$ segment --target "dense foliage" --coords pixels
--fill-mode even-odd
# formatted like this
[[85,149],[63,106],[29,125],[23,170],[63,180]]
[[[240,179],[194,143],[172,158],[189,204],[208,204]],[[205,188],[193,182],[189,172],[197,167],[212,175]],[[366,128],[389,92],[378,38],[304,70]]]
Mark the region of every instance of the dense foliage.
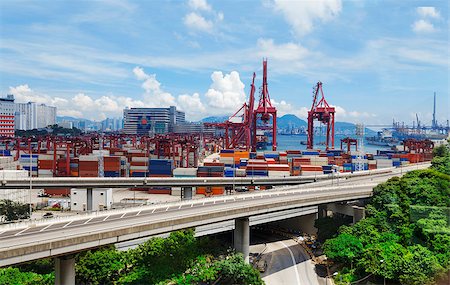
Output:
[[12,221],[20,219],[25,219],[29,218],[29,205],[25,204],[21,204],[21,203],[10,200],[4,199],[6,200],[0,200],[0,216],[3,216],[4,221]]
[[[133,249],[126,251],[119,251],[112,247],[108,247],[79,254],[76,261],[76,284],[102,285],[113,284],[127,285],[136,284],[231,284],[248,284],[256,285],[263,284],[258,272],[248,264],[244,262],[242,255],[229,252],[214,240],[206,237],[195,239],[193,230],[172,232],[168,238],[153,238]],[[52,271],[53,263],[49,260],[42,260],[18,266],[0,269],[0,284],[52,284],[54,279]]]
[[82,133],[83,132],[79,129],[75,128],[65,128],[61,127],[56,124],[55,125],[49,126],[46,128],[41,129],[25,130],[16,130],[15,132],[15,136],[18,137],[23,137],[27,138],[30,137],[45,136],[51,134],[56,135],[77,136],[81,135]]
[[433,284],[435,280],[450,270],[450,175],[450,153],[445,147],[436,150],[431,169],[410,172],[401,178],[392,178],[387,182],[374,187],[374,194],[367,207],[367,218],[352,226],[342,226],[337,237],[327,240],[324,245],[324,250],[327,256],[344,266],[336,280],[353,281],[361,277],[371,274],[396,282],[414,285]]

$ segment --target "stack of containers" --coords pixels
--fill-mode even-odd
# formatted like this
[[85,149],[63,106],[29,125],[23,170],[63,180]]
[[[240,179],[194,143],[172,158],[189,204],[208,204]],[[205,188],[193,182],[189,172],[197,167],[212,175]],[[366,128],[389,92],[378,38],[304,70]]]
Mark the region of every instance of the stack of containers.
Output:
[[11,151],[9,150],[0,150],[0,156],[11,156]]
[[[190,178],[197,177],[197,168],[176,168],[174,169],[173,170],[173,177],[178,178]],[[171,194],[172,195],[181,196],[181,187],[172,187]],[[195,192],[195,187],[192,187],[193,195]]]
[[229,167],[239,167],[242,159],[247,160],[249,159],[249,155],[250,155],[248,151],[238,150],[229,149],[225,149],[220,151],[220,162]]
[[279,163],[282,164],[288,164],[288,161],[287,152],[279,152]]
[[271,177],[286,177],[290,176],[290,168],[288,164],[269,164],[268,167],[268,176]]
[[376,161],[377,169],[386,168],[392,167],[393,165],[393,161],[386,156],[374,156],[374,157]]
[[322,166],[312,165],[301,165],[300,168],[302,177],[303,176],[314,176],[323,174]]
[[220,151],[220,162],[224,164],[225,166],[229,166],[230,167],[234,165],[235,158],[234,155],[235,151],[232,149],[224,149]]
[[38,176],[41,177],[53,177],[53,155],[45,154],[39,154],[38,157]]
[[235,173],[236,177],[246,177],[246,170],[244,169],[235,169]]
[[[38,154],[33,154],[32,153],[31,158],[29,154],[21,154],[19,159],[19,163],[21,164],[23,169],[26,170],[31,171],[32,176],[37,177],[38,175]],[[30,168],[31,165],[31,170]]]
[[121,163],[121,158],[118,156],[106,156],[103,158],[104,162],[104,177],[120,177]]
[[372,159],[368,160],[368,169],[371,170],[377,169],[377,165],[376,162],[377,164],[376,160]]
[[249,159],[246,168],[246,176],[268,176],[268,163],[263,159]]
[[[223,177],[224,175],[224,164],[222,163],[205,163],[204,166],[199,166],[197,170],[197,177]],[[224,187],[197,187],[197,194],[212,195],[220,195],[224,193]]]
[[369,169],[368,164],[368,159],[366,155],[362,156],[359,158],[358,159],[358,155],[354,155],[354,154],[351,156],[352,160],[352,171],[355,171],[356,169],[356,165],[360,163],[362,163],[364,166],[364,170],[368,170]]
[[148,168],[150,177],[172,177],[172,172],[174,168],[174,161],[170,159],[150,159]]
[[90,155],[80,155],[79,158],[79,176],[82,177],[98,177],[99,169],[99,158],[98,156]]
[[333,172],[332,167],[334,166],[330,165],[325,165],[327,166],[322,166],[323,174],[331,174]]
[[235,177],[235,170],[236,168],[229,167],[225,167],[224,172],[224,177]]
[[79,159],[77,158],[71,158],[70,161],[70,176],[74,177],[78,177],[79,175]]
[[[14,161],[14,158],[11,156],[0,156],[0,170],[16,170],[21,167],[20,166],[18,161]],[[23,172],[25,172],[24,170]]]
[[129,173],[130,177],[144,177],[148,176],[149,161],[144,152],[139,150],[129,150],[128,152],[130,164],[130,171]]
[[290,168],[292,177],[293,176],[300,176],[301,174],[301,168],[300,168],[302,164],[309,164],[310,162],[308,158],[307,160],[309,161],[306,163],[303,161],[301,161],[302,159],[303,158],[293,157],[290,164],[291,168]]
[[279,153],[275,151],[265,151],[264,154],[264,158],[269,159],[273,159],[275,161],[279,161]]
[[352,163],[343,163],[343,172],[352,172]]

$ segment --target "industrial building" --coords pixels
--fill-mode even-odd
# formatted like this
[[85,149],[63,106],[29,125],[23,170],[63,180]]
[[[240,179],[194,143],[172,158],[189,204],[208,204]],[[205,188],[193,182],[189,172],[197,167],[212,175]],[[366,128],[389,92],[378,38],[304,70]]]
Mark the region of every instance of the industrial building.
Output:
[[168,108],[136,108],[124,109],[124,126],[123,130],[125,134],[137,134],[141,135],[156,134],[163,134],[173,132],[176,124],[180,124],[185,123],[185,113],[181,111],[177,111],[175,106],[171,106]]
[[8,94],[6,98],[0,98],[0,137],[14,137],[15,131],[15,125],[14,118],[15,112],[14,95],[9,95]]
[[29,102],[27,103],[15,103],[15,128],[21,130],[30,130],[35,129],[44,128],[50,125],[54,125],[56,122],[56,107],[48,106],[44,104],[38,104],[34,102]]

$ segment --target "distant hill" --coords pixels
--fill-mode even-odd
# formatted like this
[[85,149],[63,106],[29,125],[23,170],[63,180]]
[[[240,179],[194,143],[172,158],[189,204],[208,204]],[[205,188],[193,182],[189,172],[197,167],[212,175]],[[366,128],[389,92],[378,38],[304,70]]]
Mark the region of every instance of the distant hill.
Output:
[[229,116],[212,116],[204,118],[199,122],[210,123],[218,123],[223,122],[229,119]]
[[277,127],[280,129],[288,129],[305,127],[306,128],[307,127],[307,123],[305,120],[301,119],[296,116],[292,114],[287,114],[285,115],[277,118]]
[[59,123],[65,121],[70,121],[74,122],[85,121],[87,123],[92,123],[92,121],[87,119],[81,118],[77,118],[69,116],[57,116],[56,118],[56,122]]

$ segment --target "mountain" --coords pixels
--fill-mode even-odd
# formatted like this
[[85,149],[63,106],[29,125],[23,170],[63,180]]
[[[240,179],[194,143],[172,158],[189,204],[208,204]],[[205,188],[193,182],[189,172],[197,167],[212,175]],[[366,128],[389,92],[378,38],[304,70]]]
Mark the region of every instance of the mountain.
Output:
[[74,122],[85,121],[87,123],[91,123],[93,122],[87,119],[82,118],[78,118],[67,116],[57,116],[56,119],[57,123],[65,121],[70,121]]
[[212,116],[204,118],[199,122],[208,123],[220,123],[225,121],[229,119],[229,116]]
[[277,128],[280,129],[289,129],[296,128],[307,127],[307,123],[305,120],[301,119],[296,116],[292,114],[286,114],[281,117],[277,117]]

